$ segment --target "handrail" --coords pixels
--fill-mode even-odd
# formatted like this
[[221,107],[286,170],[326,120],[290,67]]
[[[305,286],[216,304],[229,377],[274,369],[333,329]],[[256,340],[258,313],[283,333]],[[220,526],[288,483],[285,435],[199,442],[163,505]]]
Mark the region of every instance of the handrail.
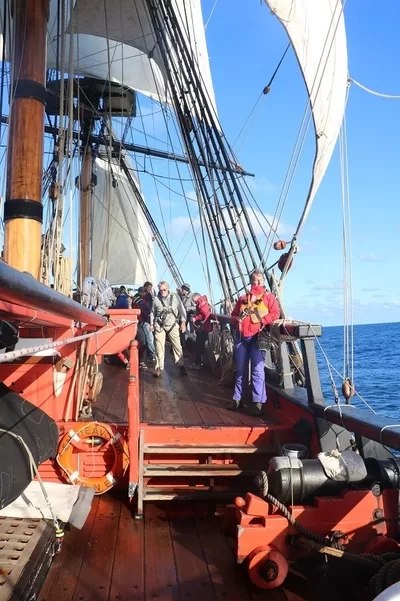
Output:
[[39,282],[32,276],[19,271],[0,260],[0,299],[6,302],[14,303],[20,305],[27,306],[31,309],[41,311],[93,326],[103,327],[107,322],[105,318],[90,310],[73,300]]
[[[286,322],[280,325],[280,332],[283,336],[286,335],[291,336],[297,339],[304,339],[318,337],[322,336],[322,326],[316,324],[312,324],[300,322]],[[211,314],[211,319],[232,325],[237,325],[237,321],[229,315],[214,313]]]
[[324,403],[315,403],[309,407],[314,411],[315,415],[358,435],[377,442],[393,449],[400,450],[400,423],[392,423],[396,421],[377,414],[373,414],[368,411],[352,405],[343,404],[337,405],[328,405]]

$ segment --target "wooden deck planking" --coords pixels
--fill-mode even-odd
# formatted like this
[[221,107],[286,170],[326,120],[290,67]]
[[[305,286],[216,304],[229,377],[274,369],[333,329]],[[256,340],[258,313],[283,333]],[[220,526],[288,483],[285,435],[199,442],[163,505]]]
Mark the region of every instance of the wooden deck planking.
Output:
[[[162,425],[209,426],[236,426],[253,427],[273,423],[267,414],[262,418],[253,417],[242,412],[232,412],[227,407],[231,401],[232,391],[228,388],[219,386],[217,378],[207,371],[192,371],[186,376],[180,376],[171,356],[167,355],[165,371],[160,378],[154,378],[152,369],[141,370],[139,375],[140,389],[140,405],[141,421],[144,423]],[[101,368],[104,378],[103,389],[94,404],[93,411],[95,419],[110,423],[127,423],[127,400],[128,372],[122,368],[104,364]]]
[[145,552],[144,556],[145,578],[145,591],[146,599],[161,601],[180,601],[180,597],[174,558],[172,542],[170,535],[169,523],[168,518],[160,514],[156,507],[152,506],[146,507],[145,522]]
[[[236,565],[232,550],[222,531],[217,517],[205,517],[190,515],[184,517],[166,513],[165,509],[152,505],[145,506],[145,519],[139,522],[133,518],[126,500],[110,495],[95,498],[89,518],[83,529],[67,533],[62,551],[55,559],[37,601],[188,601],[262,601],[266,593],[258,593],[251,588],[244,577],[242,567]],[[272,591],[267,593],[269,601],[288,601],[282,591]]]
[[114,556],[121,510],[121,503],[115,503],[114,498],[103,494],[100,498],[85,555],[72,601],[108,601],[114,562]]
[[48,576],[38,597],[38,601],[71,601],[74,595],[75,589],[84,560],[87,546],[89,542],[92,529],[97,513],[99,499],[97,496],[92,503],[92,509],[88,518],[81,531],[74,529],[70,532],[66,532],[61,553],[55,556]]
[[203,598],[209,601],[217,601],[217,599],[212,582],[211,583],[210,575],[196,527],[196,520],[192,517],[178,518],[170,520],[170,529],[175,558],[175,562],[179,583],[181,596],[184,598]]
[[116,543],[109,597],[110,601],[144,601],[145,597],[144,586],[144,562],[137,559],[143,557],[144,551],[144,530],[141,522],[133,519],[130,509],[126,504],[122,504],[121,510]]
[[[197,408],[197,407],[187,393],[184,384],[189,378],[191,376],[179,376],[171,361],[166,364],[166,370],[162,377],[162,383],[168,392],[168,398],[179,407],[182,418],[181,424],[199,426],[203,425],[204,422]],[[151,396],[147,402],[151,403]]]

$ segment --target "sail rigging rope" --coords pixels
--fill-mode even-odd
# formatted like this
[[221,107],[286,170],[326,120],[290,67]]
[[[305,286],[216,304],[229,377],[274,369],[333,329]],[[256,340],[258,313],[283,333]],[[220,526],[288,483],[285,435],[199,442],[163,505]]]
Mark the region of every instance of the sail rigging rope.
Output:
[[[271,86],[277,74],[288,51],[291,46],[290,42],[289,42],[278,63],[268,83],[263,89],[257,99],[238,135],[232,145],[232,149],[236,146],[239,139],[250,120],[260,101],[263,95],[268,94]],[[246,131],[246,138],[257,117],[259,113],[256,113],[250,126],[247,132]],[[243,139],[240,146],[237,150],[243,145],[244,139]]]
[[212,8],[209,15],[207,20],[204,26],[204,30],[206,31],[218,3],[218,0],[215,0]]
[[348,81],[350,82],[348,83],[354,84],[360,88],[361,89],[375,96],[388,99],[400,99],[400,95],[394,95],[378,92],[371,89],[363,85],[359,82],[354,79],[349,77]]
[[[27,455],[29,460],[29,464],[31,472],[31,479],[33,480],[35,476],[37,477],[45,502],[48,508],[53,521],[54,526],[56,531],[60,531],[60,523],[54,511],[52,506],[43,481],[40,475],[38,468],[31,451],[28,446],[24,440],[21,436],[14,433],[12,431],[0,428],[0,432],[4,434],[8,434],[14,438],[21,444]],[[34,509],[40,510],[39,506]]]
[[354,335],[353,312],[352,283],[352,259],[351,236],[351,220],[350,199],[349,176],[347,136],[346,119],[344,116],[341,130],[339,136],[339,145],[341,180],[342,204],[343,257],[343,282],[344,304],[344,323],[343,332],[344,342],[343,365],[343,374],[345,379],[350,378],[353,386],[354,378]]
[[[183,149],[186,149],[188,157],[192,157],[191,168],[192,166],[193,179],[196,183],[197,188],[202,192],[201,183],[196,178],[196,174],[193,168],[196,164],[196,158],[193,163],[193,155],[191,155],[190,148],[188,148],[183,136],[181,134],[181,140],[183,144]],[[210,238],[210,242],[222,285],[224,286],[224,276],[218,264],[218,258],[216,254]],[[194,234],[193,224],[187,200],[187,196],[184,189],[182,181],[181,182],[182,192],[186,205],[193,232]],[[163,114],[166,126],[169,141],[171,136],[167,120],[167,113],[165,110]],[[176,100],[175,105],[177,113],[177,117],[184,121],[183,116],[179,114],[180,103]],[[213,232],[214,239],[217,239],[215,228],[213,228],[213,223],[208,213],[209,222]],[[164,61],[166,68],[168,62],[165,49],[163,55]],[[196,244],[199,256],[201,258],[200,250],[196,235],[195,238]],[[158,83],[153,69],[153,77],[158,91]],[[143,29],[140,16],[137,10],[138,19],[143,33]],[[176,168],[179,175],[180,175],[180,169],[176,161]],[[201,262],[203,270],[206,277],[204,265],[202,259]],[[174,89],[174,82],[172,82],[172,92]],[[172,120],[173,123],[176,129],[175,120]],[[227,295],[229,291],[225,290],[225,295]],[[157,32],[157,24],[155,28]],[[228,262],[227,257],[226,260]]]
[[[338,20],[324,65],[322,63],[331,28],[334,23],[334,19],[338,6],[343,12],[346,0],[338,0],[332,13],[332,17],[318,64],[315,77],[310,91],[309,92],[301,123],[285,176],[281,191],[274,216],[274,222],[279,225],[288,196],[291,189],[305,142],[308,130],[312,120],[313,114],[310,108],[310,97],[315,93],[314,100],[318,96],[321,86],[322,81],[336,34],[340,18]],[[305,206],[296,229],[288,255],[286,263],[281,275],[281,283],[286,274],[296,247],[296,242],[301,229],[304,223],[309,196],[312,187],[310,187]],[[272,247],[273,242],[269,237],[264,247],[263,256],[267,260]]]
[[[334,366],[330,361],[322,346],[320,341],[314,330],[312,325],[310,324],[311,329],[316,342],[327,365],[330,374],[331,374],[331,370],[337,374],[344,384],[345,378]],[[369,403],[354,389],[354,393],[366,406],[369,410],[375,414],[378,414]],[[331,384],[334,383],[333,375],[332,374]],[[353,405],[346,405],[346,407],[350,407]],[[340,405],[340,398],[338,403]],[[335,398],[336,402],[338,400]],[[335,388],[336,390],[336,383]]]
[[[171,77],[171,91],[175,98],[174,102],[187,148],[199,187],[204,198],[204,206],[207,213],[210,226],[210,242],[216,253],[215,259],[218,267],[218,260],[224,263],[230,274],[219,272],[220,280],[230,285],[230,296],[233,290],[238,291],[236,281],[237,277],[232,269],[231,258],[235,264],[235,269],[245,285],[245,278],[238,263],[237,254],[241,255],[247,274],[256,263],[247,235],[248,230],[256,249],[258,244],[237,183],[232,177],[228,156],[229,148],[225,147],[218,129],[218,122],[208,101],[208,91],[204,90],[197,67],[196,61],[191,61],[190,51],[180,29],[173,8],[168,3],[162,2],[156,6],[152,0],[148,0],[148,5],[158,38],[158,43],[164,62]],[[229,169],[222,174],[214,172],[211,178],[208,169],[204,175],[196,162],[197,158],[196,151],[200,153],[202,162],[209,165],[207,154],[213,151],[215,158],[215,163]],[[175,57],[169,50],[169,45],[166,40],[166,35],[179,55],[180,65],[179,70]],[[224,208],[218,198],[214,178],[224,201]],[[232,245],[231,230],[236,237],[236,248]],[[190,131],[186,128],[190,118]],[[173,89],[178,86],[178,95]],[[243,219],[239,218],[242,211]],[[192,132],[193,138],[188,134]],[[230,247],[231,253],[227,252]]]

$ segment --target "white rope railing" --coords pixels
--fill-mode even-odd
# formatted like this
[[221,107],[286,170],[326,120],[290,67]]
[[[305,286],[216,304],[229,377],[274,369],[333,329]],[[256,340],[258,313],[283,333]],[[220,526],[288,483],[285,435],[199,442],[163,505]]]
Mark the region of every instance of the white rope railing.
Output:
[[106,329],[94,332],[49,343],[20,349],[4,353],[0,355],[0,364],[39,352],[71,344],[91,338],[114,330],[117,331],[131,325],[138,323],[136,319],[135,321],[129,320],[123,320],[118,324]]

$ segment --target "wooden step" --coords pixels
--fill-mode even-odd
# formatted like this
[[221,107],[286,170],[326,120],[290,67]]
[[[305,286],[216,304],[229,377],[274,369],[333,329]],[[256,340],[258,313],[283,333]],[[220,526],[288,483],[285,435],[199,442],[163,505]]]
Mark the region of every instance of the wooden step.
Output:
[[243,494],[243,491],[225,491],[211,490],[209,489],[205,490],[171,489],[167,490],[162,488],[162,489],[150,488],[152,489],[146,489],[143,500],[148,502],[180,500],[184,501],[195,500],[219,500],[227,502],[233,501],[234,498]]
[[235,464],[148,464],[144,464],[143,469],[143,476],[148,477],[174,476],[203,477],[230,476],[230,477],[243,475],[254,476],[260,472],[260,468],[249,466],[242,466]]
[[256,447],[252,445],[239,445],[235,446],[219,445],[215,445],[211,446],[207,445],[195,445],[179,444],[175,445],[165,444],[152,444],[148,445],[144,444],[143,447],[144,454],[204,454],[208,455],[225,454],[273,454],[277,452],[277,445],[271,445]]

